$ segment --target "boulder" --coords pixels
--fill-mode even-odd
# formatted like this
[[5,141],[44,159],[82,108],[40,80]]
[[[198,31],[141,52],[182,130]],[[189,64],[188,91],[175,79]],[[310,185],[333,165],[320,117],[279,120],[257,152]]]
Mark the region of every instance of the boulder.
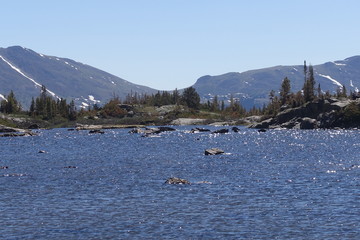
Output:
[[129,133],[140,134],[140,133],[144,133],[144,130],[141,128],[135,128],[131,130],[130,129]]
[[175,177],[170,177],[172,178],[167,179],[165,183],[166,184],[191,184],[188,180]]
[[171,131],[176,131],[176,129],[171,127],[161,126],[162,127],[158,127],[158,128],[160,132]]
[[262,128],[258,130],[259,133],[264,132],[268,131],[267,130],[263,128]]
[[213,148],[209,149],[206,149],[205,151],[205,155],[215,155],[224,154],[224,151],[218,148]]
[[232,127],[232,131],[235,132],[239,132],[241,130],[237,127]]
[[191,131],[189,132],[193,133],[206,132],[210,132],[210,130],[209,129],[201,128],[196,127],[196,128],[191,129]]
[[99,129],[93,129],[95,130],[91,130],[90,129],[89,134],[104,134],[105,132]]
[[229,129],[218,129],[220,130],[216,130],[211,133],[215,134],[224,134],[229,132]]
[[317,127],[317,120],[315,119],[310,118],[306,117],[304,118],[302,118],[301,121],[300,125],[300,129],[316,129]]

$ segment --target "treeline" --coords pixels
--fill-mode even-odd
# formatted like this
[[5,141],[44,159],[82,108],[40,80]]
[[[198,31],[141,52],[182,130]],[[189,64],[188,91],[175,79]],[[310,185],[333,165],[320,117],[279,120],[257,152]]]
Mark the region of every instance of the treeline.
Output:
[[252,110],[248,111],[241,105],[239,99],[232,98],[231,96],[229,102],[219,101],[217,95],[210,101],[201,104],[200,97],[195,88],[191,87],[185,89],[181,92],[176,89],[172,92],[166,91],[159,91],[152,95],[133,93],[129,93],[123,101],[119,97],[114,96],[106,103],[102,107],[96,104],[85,109],[81,107],[78,111],[73,100],[69,104],[64,98],[57,99],[48,94],[46,87],[42,86],[39,96],[31,101],[30,108],[28,111],[23,111],[12,90],[5,98],[7,99],[1,101],[0,112],[9,114],[24,113],[34,118],[40,118],[44,120],[51,120],[56,118],[60,118],[70,120],[75,120],[80,116],[97,116],[105,118],[112,117],[120,118],[128,116],[128,111],[119,105],[127,105],[144,107],[149,106],[158,107],[166,105],[179,105],[187,107],[189,111],[195,114],[200,111],[212,112],[235,118],[247,115],[260,114],[260,109],[253,108]]
[[[258,108],[254,107],[252,109],[248,110],[240,104],[240,100],[235,98],[231,95],[229,100],[225,102],[224,100],[219,100],[217,95],[214,96],[211,101],[209,99],[206,103],[201,103],[199,95],[194,87],[187,88],[181,93],[176,89],[172,92],[164,91],[160,92],[159,90],[156,94],[148,95],[138,95],[137,93],[133,94],[132,93],[128,94],[123,103],[132,105],[137,104],[148,106],[156,106],[158,107],[166,105],[180,105],[187,106],[191,110],[195,111],[199,110],[217,113],[222,114],[225,116],[234,117],[242,117],[250,115],[257,115],[262,113],[263,109]],[[104,108],[108,107],[105,104]]]
[[5,99],[1,101],[0,106],[0,112],[10,114],[25,113],[32,117],[36,118],[40,118],[44,120],[51,120],[57,118],[61,118],[69,120],[76,120],[77,113],[74,101],[71,101],[69,105],[65,99],[61,98],[60,99],[56,99],[48,95],[46,87],[42,85],[40,95],[36,99],[32,98],[32,99],[29,111],[23,111],[22,106],[16,98],[12,90],[7,97],[5,95]]

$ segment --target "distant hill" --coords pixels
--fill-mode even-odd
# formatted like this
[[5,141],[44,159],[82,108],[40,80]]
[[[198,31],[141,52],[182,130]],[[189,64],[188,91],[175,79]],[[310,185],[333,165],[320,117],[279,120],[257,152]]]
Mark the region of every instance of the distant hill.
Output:
[[[304,69],[303,65],[297,65],[295,66],[278,66],[239,73],[235,72],[228,73],[216,76],[204,76],[198,79],[193,86],[203,99],[210,99],[217,94],[219,99],[229,99],[231,93],[235,98],[239,98],[243,105],[249,108],[255,105],[261,107],[263,104],[268,102],[268,95],[271,90],[279,91],[282,80],[286,77],[290,78],[292,91],[296,92],[302,88],[304,81]],[[324,91],[336,92],[337,88],[344,85],[348,91],[358,91],[360,88],[360,56],[355,56],[339,61],[329,62],[314,66],[315,79],[317,83],[320,83],[321,89]]]
[[96,103],[102,104],[106,102],[115,95],[123,99],[131,92],[141,94],[145,93],[150,94],[157,92],[157,90],[144,86],[134,84],[130,82],[93,67],[75,61],[70,59],[44,55],[22,47],[16,46],[7,48],[0,48],[0,98],[13,90],[16,96],[26,108],[31,104],[31,98],[39,96],[41,85],[45,85],[50,94],[70,100],[74,99],[78,105],[87,106]]

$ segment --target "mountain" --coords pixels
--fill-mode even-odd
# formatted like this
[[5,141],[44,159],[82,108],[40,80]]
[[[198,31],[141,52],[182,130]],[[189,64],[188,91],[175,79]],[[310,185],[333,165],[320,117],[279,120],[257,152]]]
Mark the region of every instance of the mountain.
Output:
[[[286,77],[290,78],[292,91],[295,92],[301,90],[304,82],[304,65],[297,65],[295,66],[278,66],[239,73],[235,72],[228,73],[216,76],[204,76],[198,79],[193,86],[203,99],[211,100],[217,94],[219,99],[228,100],[232,94],[234,98],[238,98],[245,107],[249,108],[255,105],[260,107],[269,100],[269,92],[272,90],[279,91],[282,80]],[[355,56],[343,60],[331,62],[313,66],[316,83],[320,83],[321,89],[324,91],[336,92],[338,88],[344,86],[348,91],[358,92],[360,88],[360,56]]]
[[93,67],[75,61],[70,59],[44,55],[35,52],[29,49],[17,46],[0,49],[0,99],[13,90],[17,98],[21,102],[24,107],[29,107],[32,97],[37,97],[40,93],[41,85],[45,85],[49,94],[70,100],[75,100],[76,104],[86,107],[97,103],[102,104],[106,102],[115,95],[123,99],[130,93],[147,94],[157,93],[157,90],[144,86],[134,84],[130,82]]
[[[45,85],[50,95],[76,101],[76,104],[85,107],[97,103],[104,104],[115,95],[123,99],[130,93],[145,94],[152,94],[159,91],[148,87],[135,84],[88,65],[80,63],[70,59],[44,55],[23,47],[16,46],[5,48],[0,48],[0,99],[12,90],[25,108],[29,107],[32,97],[39,97],[41,85]],[[199,94],[203,101],[210,100],[217,94],[219,100],[229,100],[231,95],[239,100],[247,109],[255,106],[262,107],[269,99],[268,95],[271,90],[279,91],[282,80],[287,76],[290,80],[293,93],[301,90],[304,82],[303,64],[293,66],[278,66],[239,73],[233,72],[215,76],[204,76],[198,79],[193,86]],[[323,91],[336,92],[339,87],[345,86],[348,91],[357,92],[360,87],[360,56],[355,56],[343,60],[314,65],[315,81],[320,84]]]

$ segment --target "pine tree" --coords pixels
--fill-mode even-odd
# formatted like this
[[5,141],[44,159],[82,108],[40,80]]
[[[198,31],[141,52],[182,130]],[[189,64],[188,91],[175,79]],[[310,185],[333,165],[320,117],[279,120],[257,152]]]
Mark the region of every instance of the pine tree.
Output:
[[219,106],[218,97],[219,96],[215,95],[212,102],[211,107],[211,111],[217,111],[219,110]]
[[19,102],[17,100],[13,91],[11,90],[9,94],[6,98],[6,100],[2,100],[1,102],[0,111],[8,114],[17,113],[19,113],[21,110],[21,106]]
[[289,96],[291,92],[291,88],[290,81],[286,76],[282,82],[280,92],[280,101],[282,105],[286,104],[288,102]]
[[198,93],[196,92],[195,88],[191,87],[185,89],[182,95],[182,100],[188,107],[193,109],[198,110],[200,106],[200,97]]
[[[314,89],[315,91],[315,81],[313,69],[312,65],[310,65],[309,68],[307,76],[305,76],[306,79],[304,84],[303,89],[304,98],[305,102],[309,102],[314,100],[315,98]],[[306,68],[305,66],[304,69]]]

